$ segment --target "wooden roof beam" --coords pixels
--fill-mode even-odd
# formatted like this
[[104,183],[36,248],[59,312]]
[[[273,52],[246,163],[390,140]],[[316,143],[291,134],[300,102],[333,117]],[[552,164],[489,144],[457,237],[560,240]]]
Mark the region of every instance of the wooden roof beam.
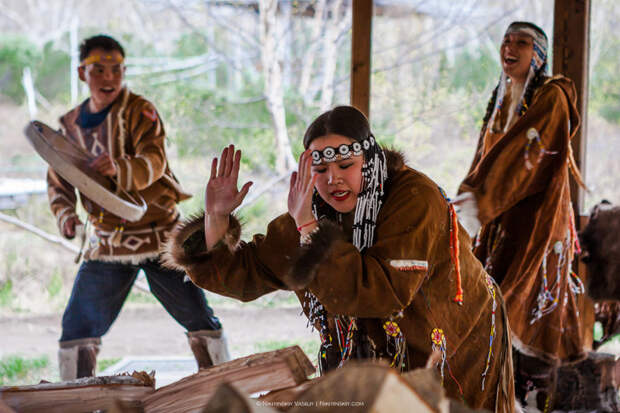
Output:
[[370,99],[371,53],[371,42],[373,6],[373,0],[353,0],[352,23],[351,71],[350,98],[351,105],[359,109],[368,117],[370,117]]

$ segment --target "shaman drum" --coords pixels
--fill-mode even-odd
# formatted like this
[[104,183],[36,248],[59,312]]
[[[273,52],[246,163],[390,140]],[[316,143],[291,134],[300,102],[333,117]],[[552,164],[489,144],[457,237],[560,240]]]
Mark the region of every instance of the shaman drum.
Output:
[[71,142],[64,136],[40,121],[31,121],[24,130],[27,139],[41,157],[48,163],[50,167],[92,201],[119,217],[131,222],[139,221],[143,216],[147,208],[145,201],[139,195],[133,196],[121,189],[116,193],[112,190],[115,186],[112,180],[91,170],[88,166],[89,162],[93,159],[91,154]]

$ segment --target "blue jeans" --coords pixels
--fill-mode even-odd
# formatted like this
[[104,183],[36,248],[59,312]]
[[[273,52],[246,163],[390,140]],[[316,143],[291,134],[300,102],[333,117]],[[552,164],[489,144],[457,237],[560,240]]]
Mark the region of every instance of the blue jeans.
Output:
[[97,261],[86,261],[81,264],[73,286],[72,292],[62,320],[62,335],[59,341],[65,341],[86,338],[98,338],[105,334],[117,317],[140,269],[144,271],[151,291],[173,318],[189,331],[206,330],[216,330],[221,328],[221,324],[208,304],[203,291],[190,281],[184,282],[185,273],[163,268],[157,260],[149,260],[138,265]]

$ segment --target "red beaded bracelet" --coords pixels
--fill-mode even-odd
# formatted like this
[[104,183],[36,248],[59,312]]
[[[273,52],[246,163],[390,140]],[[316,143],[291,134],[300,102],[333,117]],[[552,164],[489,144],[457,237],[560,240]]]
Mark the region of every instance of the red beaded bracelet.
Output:
[[318,220],[312,220],[312,221],[297,227],[297,231],[300,232],[303,228],[313,224],[318,222],[316,221]]

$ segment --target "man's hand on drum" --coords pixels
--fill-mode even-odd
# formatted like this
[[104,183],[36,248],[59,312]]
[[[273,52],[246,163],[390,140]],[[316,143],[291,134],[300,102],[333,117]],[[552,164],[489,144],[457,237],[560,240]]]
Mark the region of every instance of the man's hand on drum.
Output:
[[235,147],[231,144],[223,150],[220,158],[213,158],[211,166],[211,174],[206,187],[205,196],[205,238],[208,249],[211,249],[225,234],[229,224],[229,216],[242,202],[248,192],[252,182],[246,182],[239,191],[238,188],[238,178],[240,166],[241,152],[240,150],[235,151]]
[[298,229],[302,235],[310,232],[317,226],[316,221],[312,212],[312,197],[317,174],[313,175],[311,170],[312,162],[311,150],[306,150],[301,154],[298,166],[298,171],[292,173],[290,181],[288,200],[288,212],[295,221]]
[[76,233],[76,226],[81,225],[83,225],[80,219],[76,216],[71,216],[65,221],[61,230],[62,230],[62,234],[65,238],[69,239],[73,239],[75,237]]
[[117,169],[112,159],[109,154],[104,152],[98,156],[90,162],[90,167],[99,173],[103,175],[112,177],[116,175]]

